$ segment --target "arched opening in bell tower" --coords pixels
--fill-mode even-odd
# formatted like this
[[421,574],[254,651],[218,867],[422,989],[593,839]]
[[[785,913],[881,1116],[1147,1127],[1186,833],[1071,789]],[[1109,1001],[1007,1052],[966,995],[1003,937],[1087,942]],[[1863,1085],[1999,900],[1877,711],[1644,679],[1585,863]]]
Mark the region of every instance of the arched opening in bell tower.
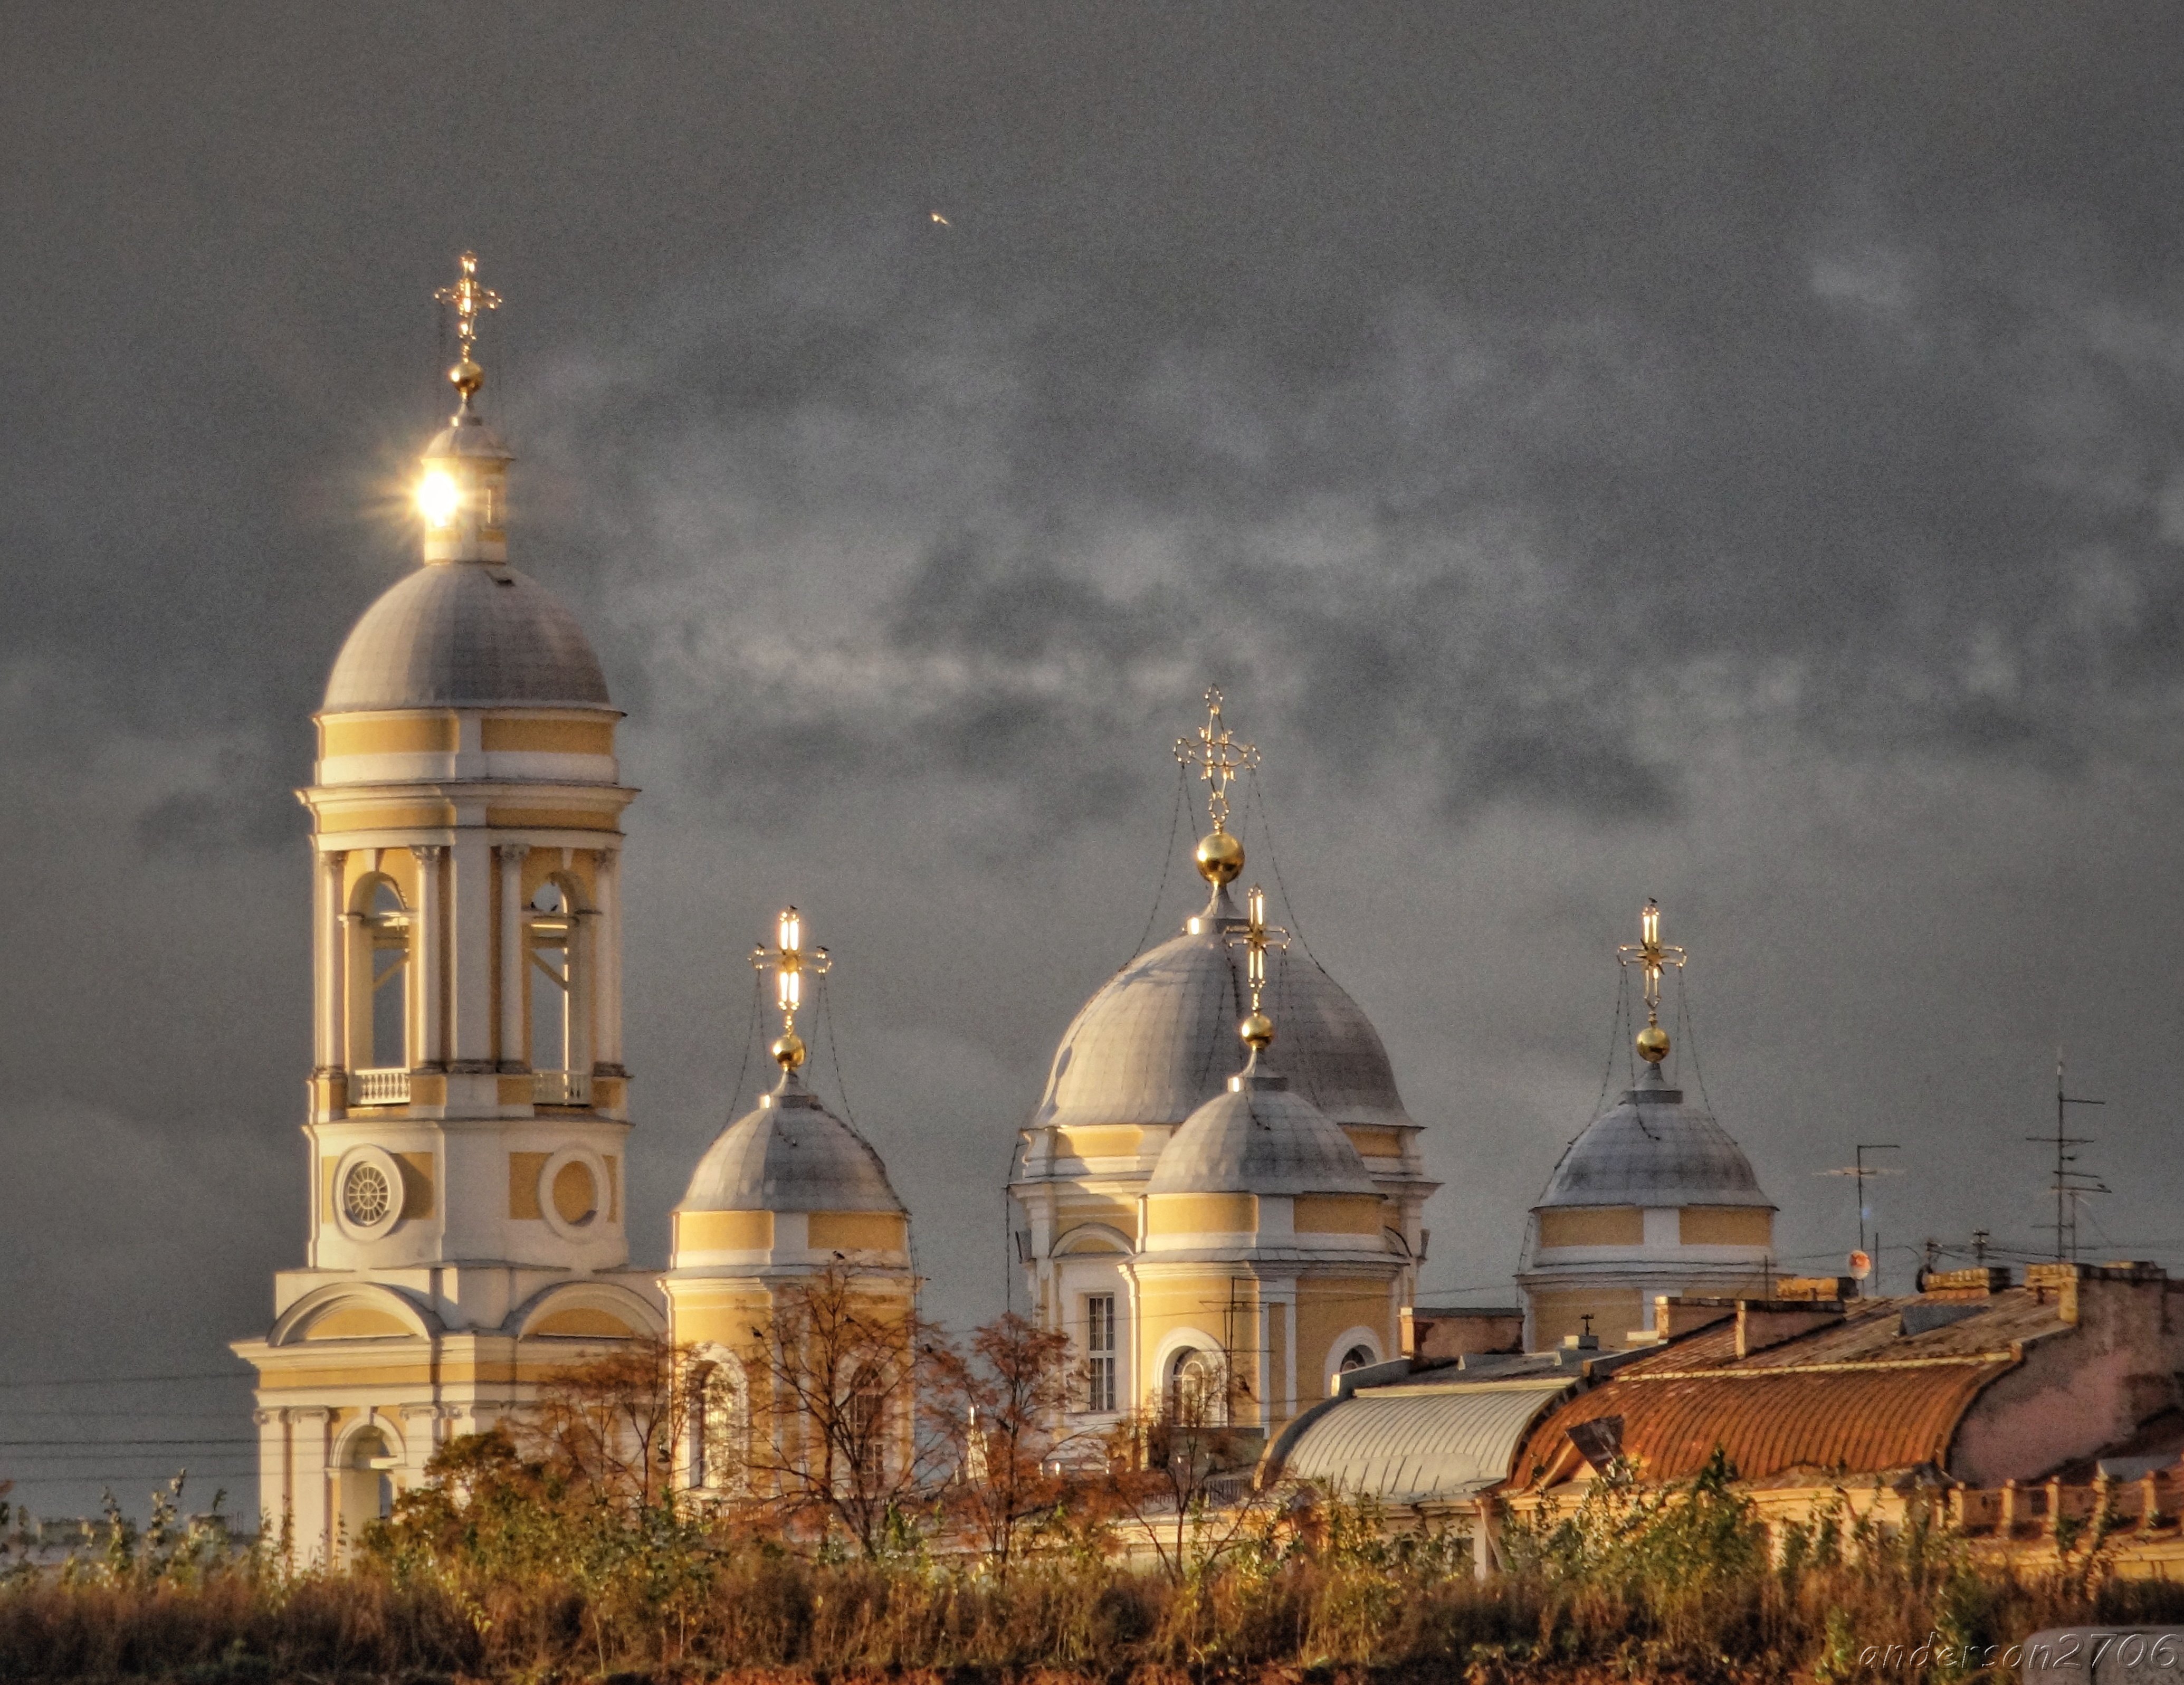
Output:
[[408,1098],[409,1072],[415,1062],[411,956],[413,935],[412,913],[393,879],[376,873],[359,880],[351,896],[349,974],[352,1001],[347,1063],[352,1075],[351,1101],[357,1104],[398,1103]]
[[533,1073],[534,1099],[540,1103],[584,1104],[588,1097],[589,1061],[584,1038],[585,986],[581,913],[576,885],[558,875],[539,884],[526,912],[526,935],[528,955],[528,1062]]

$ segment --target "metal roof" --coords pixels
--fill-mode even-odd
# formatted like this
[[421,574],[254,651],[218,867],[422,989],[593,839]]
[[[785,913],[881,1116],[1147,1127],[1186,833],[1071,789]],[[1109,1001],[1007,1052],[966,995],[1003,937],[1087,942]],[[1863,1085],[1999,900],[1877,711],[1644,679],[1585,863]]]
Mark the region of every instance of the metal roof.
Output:
[[498,564],[459,561],[426,564],[394,585],[366,610],[346,639],[329,677],[322,711],[343,712],[425,706],[549,706],[606,707],[611,706],[601,666],[576,617],[545,588],[514,568]]
[[1230,1078],[1228,1089],[1199,1108],[1167,1141],[1145,1186],[1147,1194],[1240,1192],[1267,1196],[1323,1194],[1376,1194],[1377,1189],[1358,1152],[1338,1124],[1290,1085],[1286,1077],[1259,1069],[1256,1055],[1245,1072]]
[[1873,1473],[1929,1463],[1945,1469],[1956,1425],[1981,1391],[2017,1363],[2022,1342],[2064,1328],[2056,1307],[2020,1288],[1999,1293],[1975,1315],[1919,1333],[1903,1333],[1902,1301],[1875,1300],[1854,1306],[1847,1319],[1737,1359],[1733,1318],[1627,1364],[1607,1384],[1570,1401],[1538,1426],[1519,1456],[1515,1478],[1522,1484],[1568,1479],[1580,1470],[1567,1432],[1583,1420],[1620,1416],[1622,1448],[1650,1481],[1685,1478],[1701,1470],[1719,1445],[1747,1480],[1763,1480],[1800,1468]]
[[[1236,1056],[1236,1025],[1248,1009],[1240,958],[1228,941],[1247,923],[1225,885],[1182,933],[1132,960],[1089,999],[1061,1038],[1034,1124],[1177,1124],[1223,1090]],[[1346,992],[1306,955],[1295,949],[1281,955],[1266,995],[1266,1007],[1278,1025],[1279,1062],[1297,1091],[1340,1123],[1409,1125],[1383,1043],[1369,1020]]]
[[1685,1091],[1669,1087],[1656,1065],[1614,1107],[1595,1119],[1566,1149],[1535,1209],[1595,1206],[1674,1207],[1717,1205],[1774,1208],[1763,1193],[1743,1152],[1708,1112],[1685,1100]]
[[1451,1386],[1402,1384],[1357,1390],[1306,1426],[1282,1462],[1284,1476],[1323,1482],[1333,1490],[1399,1503],[1467,1497],[1509,1477],[1516,1453],[1538,1414],[1570,1391],[1575,1378],[1563,1375]]
[[792,1073],[758,1108],[727,1127],[699,1160],[677,1211],[905,1212],[875,1150],[844,1123],[831,1114]]

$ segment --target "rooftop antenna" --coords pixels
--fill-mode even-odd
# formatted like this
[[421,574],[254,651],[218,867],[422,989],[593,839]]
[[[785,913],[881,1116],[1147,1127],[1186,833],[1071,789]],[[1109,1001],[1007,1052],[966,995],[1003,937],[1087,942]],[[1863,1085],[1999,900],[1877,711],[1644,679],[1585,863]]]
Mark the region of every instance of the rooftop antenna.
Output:
[[2055,1155],[2053,1190],[2055,1199],[2055,1261],[2076,1261],[2078,1255],[2077,1219],[2079,1198],[2084,1194],[2103,1194],[2110,1191],[2094,1174],[2070,1169],[2076,1161],[2075,1147],[2094,1143],[2095,1137],[2072,1137],[2066,1134],[2068,1107],[2105,1105],[2105,1100],[2069,1096],[2065,1091],[2064,1052],[2059,1046],[2056,1067],[2056,1124],[2053,1136],[2026,1137],[2028,1142],[2053,1146]]
[[1866,1225],[1870,1214],[1866,1201],[1865,1185],[1867,1178],[1903,1174],[1899,1169],[1884,1167],[1869,1167],[1865,1163],[1864,1154],[1869,1152],[1902,1150],[1897,1143],[1862,1143],[1857,1144],[1853,1165],[1820,1171],[1815,1174],[1831,1176],[1844,1176],[1855,1178],[1858,1221],[1858,1253],[1868,1253]]

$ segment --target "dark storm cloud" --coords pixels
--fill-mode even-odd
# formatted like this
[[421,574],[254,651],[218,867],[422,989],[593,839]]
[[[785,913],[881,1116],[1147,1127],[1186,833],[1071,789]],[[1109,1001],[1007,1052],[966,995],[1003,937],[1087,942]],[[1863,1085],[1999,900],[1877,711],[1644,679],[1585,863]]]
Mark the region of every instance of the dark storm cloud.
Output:
[[[9,781],[0,1154],[36,1164],[12,1234],[11,1371],[72,1373],[115,1357],[98,1305],[129,1302],[127,1347],[159,1369],[263,1325],[266,1272],[296,1261],[303,1208],[292,1100],[308,1053],[300,784],[319,689],[345,626],[410,563],[401,486],[444,405],[429,291],[470,245],[510,304],[488,326],[488,408],[514,444],[521,562],[579,609],[632,719],[631,1030],[649,1130],[631,1189],[644,1253],[735,1073],[753,922],[793,890],[840,930],[845,1053],[913,1207],[945,1314],[983,1314],[995,1169],[1067,1013],[1144,916],[1175,772],[1166,749],[1211,681],[1269,753],[1267,791],[1316,941],[1381,1024],[1441,1168],[1440,1286],[1502,1281],[1519,1212],[1597,1085],[1606,947],[1654,889],[1706,939],[1709,1070],[1801,1253],[1838,1246],[1807,1174],[1906,1094],[1957,1151],[2060,1032],[2108,1067],[2121,1156],[2170,1082],[2172,931],[2136,888],[2173,875],[2184,538],[2184,42],[2167,7],[1290,7],[282,8],[14,8],[1,66],[0,774]],[[2004,1225],[1942,1166],[1914,1222]],[[220,1271],[184,1306],[175,1259],[214,1251]]]

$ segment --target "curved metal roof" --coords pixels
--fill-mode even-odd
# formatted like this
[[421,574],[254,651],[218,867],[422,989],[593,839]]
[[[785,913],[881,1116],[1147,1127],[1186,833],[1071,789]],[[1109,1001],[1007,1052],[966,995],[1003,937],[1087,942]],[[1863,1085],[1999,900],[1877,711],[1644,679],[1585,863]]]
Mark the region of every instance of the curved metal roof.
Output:
[[849,1126],[832,1115],[792,1073],[757,1108],[727,1126],[700,1158],[677,1212],[730,1211],[906,1213],[876,1151]]
[[1509,1477],[1516,1454],[1536,1417],[1573,1388],[1574,1377],[1563,1376],[1445,1386],[1407,1385],[1359,1389],[1304,1427],[1282,1462],[1284,1477],[1322,1482],[1333,1490],[1401,1503],[1467,1497]]
[[612,706],[600,664],[576,617],[544,587],[513,568],[493,563],[431,562],[395,584],[368,608],[348,634],[331,672],[321,711],[332,713],[426,706],[545,706],[605,707]]
[[1774,1208],[1763,1193],[1743,1152],[1708,1112],[1685,1101],[1684,1091],[1668,1087],[1658,1066],[1652,1066],[1618,1104],[1595,1119],[1565,1150],[1534,1210],[1560,1207],[1630,1206],[1658,1208],[1715,1205]]
[[[1131,960],[1086,1002],[1061,1038],[1034,1124],[1178,1124],[1223,1090],[1232,1069],[1236,1024],[1248,1009],[1240,957],[1227,941],[1247,923],[1224,885],[1182,934]],[[1409,1125],[1384,1045],[1373,1025],[1347,993],[1307,956],[1294,950],[1281,956],[1267,995],[1266,1007],[1280,1027],[1280,1063],[1299,1091],[1339,1123]]]
[[1357,1151],[1338,1124],[1290,1085],[1286,1077],[1258,1070],[1256,1056],[1245,1071],[1229,1079],[1229,1088],[1200,1107],[1167,1141],[1145,1188],[1147,1194],[1239,1192],[1272,1196],[1311,1194],[1376,1194],[1377,1189]]
[[1719,1446],[1745,1480],[1763,1480],[1799,1467],[1870,1473],[1930,1464],[1944,1469],[1958,1422],[1982,1389],[2014,1365],[2004,1353],[1992,1359],[1818,1373],[1737,1370],[1646,1379],[1629,1372],[1563,1406],[1539,1426],[1523,1448],[1515,1476],[1521,1483],[1556,1483],[1579,1471],[1568,1449],[1568,1430],[1595,1417],[1621,1417],[1621,1447],[1649,1482],[1687,1478],[1702,1471]]

